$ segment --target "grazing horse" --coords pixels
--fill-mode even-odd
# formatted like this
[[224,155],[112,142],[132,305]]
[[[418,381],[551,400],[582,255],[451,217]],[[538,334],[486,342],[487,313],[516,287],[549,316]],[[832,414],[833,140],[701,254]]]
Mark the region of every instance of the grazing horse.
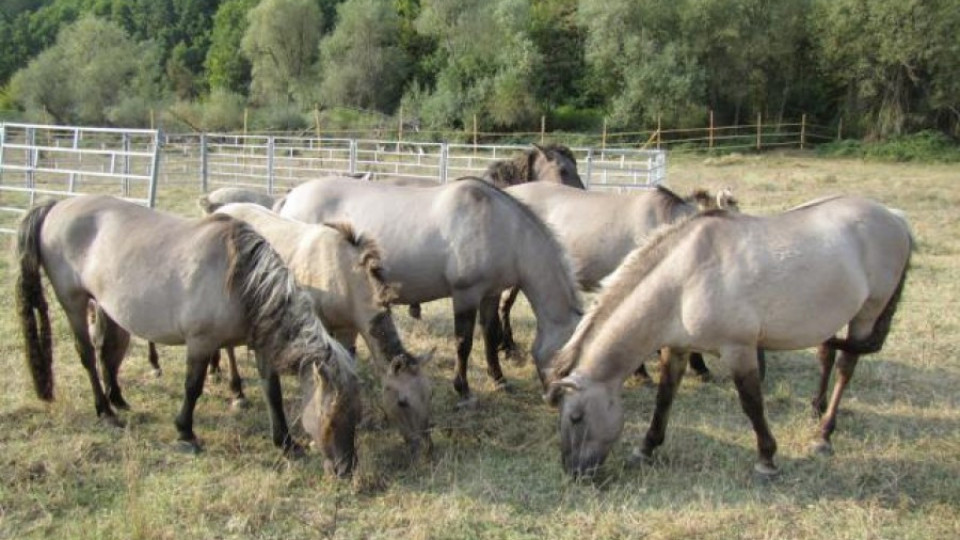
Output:
[[[855,197],[822,198],[771,217],[757,217],[711,210],[663,230],[648,243],[632,253],[611,277],[600,298],[554,361],[548,401],[560,405],[561,450],[564,468],[573,475],[588,474],[602,464],[624,423],[620,393],[624,379],[635,370],[639,355],[658,348],[670,348],[663,360],[654,416],[638,456],[647,460],[664,439],[669,410],[684,369],[683,352],[695,350],[719,354],[730,367],[742,407],[756,431],[759,459],[754,468],[759,475],[770,476],[778,472],[773,458],[777,447],[766,421],[756,359],[756,349],[792,350],[821,345],[822,378],[829,377],[834,351],[843,351],[837,366],[839,373],[814,449],[828,453],[840,401],[860,355],[879,351],[887,336],[906,277],[913,243],[907,221],[877,202]],[[826,384],[823,380],[815,403],[823,400]],[[845,339],[834,335],[844,327],[848,328]]]
[[500,326],[496,318],[500,292],[516,284],[529,300],[538,324],[532,352],[542,378],[546,363],[570,336],[582,313],[577,289],[566,253],[545,224],[528,208],[493,185],[476,178],[466,178],[434,188],[409,188],[335,178],[323,178],[299,185],[288,193],[280,215],[310,223],[348,219],[362,234],[375,238],[382,251],[384,278],[398,285],[398,303],[416,303],[452,297],[457,348],[457,363],[454,386],[464,405],[471,399],[466,370],[478,311],[484,332],[488,373],[499,385],[505,383],[496,351]]
[[[37,395],[45,401],[53,400],[52,335],[41,279],[41,267],[45,272],[73,331],[77,351],[92,385],[97,415],[112,424],[120,424],[112,407],[127,409],[117,377],[131,334],[162,344],[186,344],[187,364],[184,401],[175,422],[181,446],[197,452],[201,448],[193,430],[193,410],[202,392],[208,363],[220,347],[247,343],[255,349],[258,367],[267,400],[274,444],[293,454],[302,451],[290,436],[283,409],[278,371],[299,366],[305,378],[319,378],[322,398],[309,403],[318,409],[306,413],[313,423],[305,425],[323,454],[325,469],[340,475],[348,474],[355,464],[355,429],[360,416],[357,377],[347,350],[329,336],[314,313],[308,294],[296,286],[293,276],[265,239],[239,220],[224,216],[187,220],[111,197],[88,195],[60,201],[48,201],[29,210],[18,230],[19,275],[16,294],[28,361]],[[88,310],[91,299],[97,303],[102,340],[96,352],[88,331]],[[106,388],[95,370],[98,351]]]
[[[658,227],[675,222],[703,210],[714,208],[736,208],[737,203],[728,188],[713,197],[703,190],[697,190],[689,198],[683,198],[664,187],[620,193],[588,191],[550,183],[526,183],[509,187],[505,191],[525,204],[556,232],[558,239],[572,259],[576,278],[581,288],[586,291],[598,290],[603,279],[614,271],[628,254],[645,243]],[[517,296],[518,289],[514,288],[504,294],[500,307],[500,316],[503,326],[503,340],[501,347],[509,357],[517,354],[510,319],[510,311]],[[691,367],[705,380],[711,376],[699,353],[692,353],[690,361]],[[636,375],[647,378],[644,365],[640,364]]]
[[502,160],[491,163],[483,173],[482,178],[498,187],[503,188],[514,185],[536,181],[557,183],[581,189],[586,189],[577,172],[576,160],[571,150],[564,145],[554,144],[543,146],[533,144],[531,148],[509,160]]
[[314,225],[283,218],[269,210],[252,203],[233,203],[221,207],[215,212],[228,215],[245,222],[268,241],[294,275],[299,285],[309,293],[315,310],[326,329],[344,346],[352,348],[359,332],[376,360],[384,366],[380,368],[384,411],[416,455],[423,443],[430,447],[429,425],[430,386],[421,368],[427,359],[418,359],[404,348],[390,311],[390,303],[396,296],[396,291],[382,278],[380,249],[372,239],[360,236],[346,223]]

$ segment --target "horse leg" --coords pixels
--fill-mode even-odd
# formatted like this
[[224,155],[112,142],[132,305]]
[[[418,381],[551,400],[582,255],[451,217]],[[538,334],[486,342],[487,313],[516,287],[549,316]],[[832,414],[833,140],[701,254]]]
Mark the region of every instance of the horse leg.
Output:
[[454,325],[457,347],[457,359],[453,385],[460,398],[458,407],[466,406],[473,402],[467,378],[467,370],[469,355],[472,348],[473,332],[476,321],[477,309],[471,309],[460,311],[455,310]]
[[417,320],[420,320],[422,316],[422,311],[420,303],[413,303],[408,306],[408,312],[411,317]]
[[499,296],[482,300],[479,312],[480,322],[482,328],[485,347],[485,356],[487,364],[487,373],[494,381],[498,389],[509,389],[499,361],[498,352],[498,344],[502,343],[502,329],[498,314]]
[[[218,349],[213,355],[210,360],[209,364],[208,373],[212,378],[213,382],[219,382],[222,376],[222,370],[220,365],[221,357],[221,351]],[[232,354],[232,351],[229,353]]]
[[99,357],[102,375],[105,385],[105,392],[111,404],[118,409],[128,410],[130,408],[123,398],[118,381],[118,372],[129,346],[130,340],[130,334],[117,325],[106,313],[101,312],[99,315],[102,319],[103,334],[99,349]]
[[275,446],[282,449],[285,455],[298,456],[303,455],[303,448],[290,437],[288,425],[284,414],[282,392],[278,373],[268,364],[269,360],[262,353],[255,351],[256,361],[260,378],[260,384],[265,396],[269,414],[273,442]]
[[185,449],[194,452],[199,452],[201,448],[193,430],[193,414],[197,401],[202,393],[208,367],[215,353],[198,353],[191,351],[188,344],[187,361],[187,367],[184,386],[185,394],[181,409],[175,420],[175,425],[178,431],[178,440]]
[[516,364],[520,364],[523,359],[522,355],[518,349],[513,337],[512,326],[510,317],[510,313],[518,295],[519,291],[519,287],[512,287],[503,293],[500,300],[499,307],[499,315],[501,322],[502,331],[501,336],[500,348],[505,354],[505,356],[513,360]]
[[765,417],[763,399],[759,374],[757,348],[738,348],[724,352],[724,357],[729,360],[741,407],[750,420],[756,434],[759,458],[754,467],[755,472],[764,477],[772,477],[779,473],[773,459],[777,449],[777,444],[770,430]]
[[703,382],[710,382],[712,379],[712,375],[705,363],[701,353],[694,352],[689,354],[689,365]]
[[96,351],[90,337],[87,314],[88,304],[88,298],[74,305],[67,302],[61,302],[74,335],[76,349],[82,364],[87,373],[94,394],[95,406],[98,417],[108,424],[116,426],[122,426],[111,406],[103,388],[97,369]]
[[231,407],[235,409],[245,407],[248,403],[243,391],[243,386],[242,379],[239,373],[236,358],[234,347],[228,347],[224,349],[227,355],[229,374],[230,372],[229,387],[233,397]]
[[759,375],[759,378],[761,382],[765,381],[766,369],[766,357],[765,350],[759,347],[756,352],[757,354],[757,359]]
[[831,398],[823,417],[820,429],[820,437],[813,444],[813,450],[817,453],[823,455],[832,455],[833,451],[830,438],[836,427],[836,419],[843,394],[852,377],[860,355],[846,352],[842,352],[837,363],[837,378]]
[[660,374],[654,414],[650,425],[644,439],[642,447],[638,453],[634,450],[634,457],[644,461],[649,461],[652,457],[654,450],[661,445],[665,439],[665,434],[670,410],[675,394],[684,374],[687,360],[685,356],[664,347],[660,352]]
[[159,364],[159,357],[155,342],[148,342],[148,360],[153,369],[154,376],[159,378],[162,374],[162,369]]
[[650,384],[652,381],[650,376],[646,368],[644,363],[641,363],[635,371],[634,370],[633,376],[643,382],[643,384]]
[[818,348],[817,355],[820,366],[820,379],[817,393],[811,401],[812,410],[814,418],[820,418],[826,410],[826,395],[829,385],[830,377],[834,366],[837,350],[823,343]]

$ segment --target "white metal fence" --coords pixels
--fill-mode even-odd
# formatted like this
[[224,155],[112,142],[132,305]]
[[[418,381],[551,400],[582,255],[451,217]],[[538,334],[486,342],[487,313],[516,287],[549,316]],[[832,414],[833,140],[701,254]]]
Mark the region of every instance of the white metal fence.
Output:
[[0,232],[11,233],[15,231],[15,223],[26,210],[35,203],[38,196],[69,197],[84,193],[108,193],[151,207],[155,205],[159,156],[159,132],[155,130],[136,130],[5,123],[0,125]]
[[[222,186],[237,186],[262,188],[272,192],[324,174],[371,173],[374,177],[387,176],[427,178],[443,183],[466,175],[481,175],[491,162],[510,158],[530,147],[521,145],[486,145],[404,142],[375,140],[220,134],[164,135],[164,163],[161,180],[172,181],[195,178],[204,191]],[[657,185],[665,179],[666,151],[654,150],[573,148],[581,178],[590,189],[625,189]]]

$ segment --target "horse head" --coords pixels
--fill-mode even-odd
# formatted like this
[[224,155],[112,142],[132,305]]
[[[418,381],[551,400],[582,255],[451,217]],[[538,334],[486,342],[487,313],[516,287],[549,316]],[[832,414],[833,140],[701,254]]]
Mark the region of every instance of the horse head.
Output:
[[326,357],[311,355],[303,359],[300,365],[300,377],[303,399],[302,424],[323,457],[325,471],[341,478],[350,474],[357,461],[355,442],[356,427],[361,418],[362,412],[358,380],[348,353],[340,345],[332,344]]
[[610,383],[597,382],[575,371],[562,379],[550,383],[545,399],[551,404],[560,408],[560,438],[562,463],[565,470],[574,477],[592,476],[602,464],[620,435],[624,424],[624,413],[619,388],[611,388]]
[[562,145],[549,145],[544,147],[533,143],[533,149],[527,152],[529,181],[542,181],[558,183],[581,189],[586,189],[578,174],[576,160],[570,149]]
[[423,375],[422,367],[432,359],[433,351],[421,358],[417,358],[407,353],[397,354],[390,362],[387,374],[382,378],[382,404],[386,415],[392,424],[396,426],[410,448],[413,455],[417,455],[423,448],[429,451],[432,447],[432,441],[430,437],[430,408],[431,390],[428,378]]

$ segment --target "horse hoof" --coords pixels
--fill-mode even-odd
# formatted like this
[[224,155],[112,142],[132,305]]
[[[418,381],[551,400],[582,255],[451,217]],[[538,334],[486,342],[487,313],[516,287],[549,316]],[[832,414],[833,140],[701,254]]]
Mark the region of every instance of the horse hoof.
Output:
[[178,439],[174,444],[174,449],[177,453],[196,455],[203,451],[200,442],[196,439],[188,440]]
[[505,379],[501,379],[495,382],[495,391],[501,391],[507,393],[512,393],[513,389],[512,385]]
[[163,374],[163,370],[160,368],[156,368],[152,370],[152,373],[155,378],[161,378]]
[[471,396],[464,398],[457,402],[455,409],[459,411],[462,410],[475,410],[477,406],[477,398],[474,396]]
[[831,457],[834,453],[832,445],[829,441],[822,439],[812,441],[811,445],[811,451],[816,455],[824,457]]
[[758,480],[771,480],[775,478],[780,474],[780,470],[774,465],[762,462],[757,462],[754,466],[754,473]]
[[100,417],[100,421],[105,425],[112,428],[116,428],[123,429],[126,424],[115,415],[111,414],[106,414]]
[[236,412],[247,409],[249,406],[249,401],[244,397],[237,397],[232,400],[230,407],[232,411]]
[[639,448],[634,448],[631,452],[630,456],[626,459],[629,466],[649,466],[653,464],[653,459],[652,455],[645,453]]
[[291,443],[284,449],[283,454],[286,459],[291,460],[298,460],[303,459],[306,455],[306,449],[301,445],[297,443]]
[[714,382],[714,378],[712,373],[709,372],[699,373],[698,376],[699,380],[703,383],[710,383]]
[[508,349],[504,351],[505,353],[505,357],[510,361],[516,366],[521,366],[525,365],[526,361],[526,356],[520,351],[516,349]]
[[128,403],[121,398],[115,400],[111,400],[111,404],[114,408],[122,410],[129,411],[130,407]]

